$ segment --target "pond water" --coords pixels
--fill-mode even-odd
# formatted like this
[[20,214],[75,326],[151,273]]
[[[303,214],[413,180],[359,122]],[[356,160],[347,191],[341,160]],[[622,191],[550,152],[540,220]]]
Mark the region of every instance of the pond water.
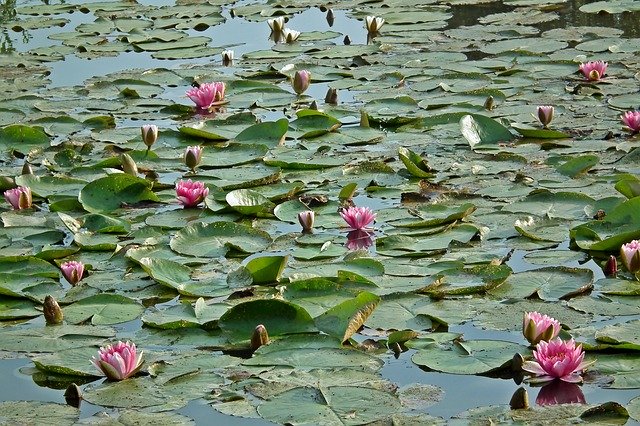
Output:
[[[37,1],[4,1],[0,13],[4,98],[0,111],[0,125],[25,124],[19,136],[5,130],[1,168],[4,190],[20,182],[31,182],[38,207],[32,213],[1,211],[6,235],[0,235],[0,262],[7,275],[0,302],[0,373],[13,385],[0,387],[0,401],[38,401],[65,404],[64,391],[73,377],[39,371],[32,360],[91,377],[90,361],[54,359],[56,353],[70,354],[75,345],[38,338],[47,327],[38,310],[45,295],[52,292],[64,306],[67,323],[96,329],[94,337],[70,332],[80,354],[115,340],[133,340],[146,351],[150,375],[121,382],[132,389],[88,379],[80,412],[57,416],[54,424],[105,420],[100,413],[165,412],[183,415],[161,422],[253,425],[292,422],[351,424],[390,421],[384,416],[398,412],[398,422],[427,424],[475,415],[480,422],[494,415],[464,412],[494,405],[498,421],[508,419],[509,400],[519,387],[527,389],[532,407],[540,390],[513,372],[497,371],[518,351],[529,356],[520,328],[524,310],[544,310],[564,323],[563,337],[583,342],[594,365],[579,388],[585,404],[566,412],[538,410],[524,421],[562,424],[598,404],[615,401],[629,410],[614,421],[640,421],[638,335],[629,331],[640,318],[635,277],[621,268],[618,279],[606,279],[602,267],[609,254],[617,254],[621,243],[640,237],[640,222],[624,214],[635,209],[636,190],[615,192],[615,184],[638,174],[638,137],[629,137],[618,121],[622,112],[639,108],[640,8],[630,0],[609,1],[609,12],[593,13],[594,1],[515,1],[333,2],[331,23],[324,8],[311,3],[147,1]],[[313,337],[292,343],[292,358],[271,359],[267,348],[246,362],[236,356],[248,337],[233,334],[252,309],[229,319],[232,306],[258,299],[290,301],[326,334],[342,333],[340,311],[323,323],[320,315],[342,302],[348,306],[360,291],[377,301],[349,342],[361,351],[340,352]],[[119,152],[129,152],[158,196],[125,198],[110,209],[103,202],[112,195],[84,185],[120,171]],[[352,252],[338,213],[343,186],[352,182],[359,188],[351,203],[372,208],[378,215],[373,231]],[[194,113],[185,95],[190,83],[217,80],[228,83],[228,103],[214,113]],[[203,179],[212,189],[202,215],[176,209],[173,183],[181,178]],[[445,361],[461,341],[494,343],[474,353],[488,368],[476,370]],[[296,217],[304,194],[325,195],[329,202],[307,202],[317,213],[316,232],[300,235]],[[57,278],[57,265],[72,258],[91,265],[80,288]],[[287,26],[303,33],[295,43],[274,43],[266,19],[287,15]],[[598,59],[610,61],[606,80],[584,83],[576,65]],[[531,114],[542,104],[556,105],[555,136],[542,134]],[[287,65],[311,69],[312,83],[303,96],[292,95]],[[237,222],[244,227],[194,240],[195,223]],[[195,174],[181,164],[185,146],[205,144],[205,159]],[[146,154],[137,127],[150,122],[161,127],[159,142]],[[277,279],[259,282],[263,259],[287,255]],[[491,122],[475,121],[479,143],[459,129],[464,113],[492,117]],[[367,410],[342,393],[350,378],[371,397]],[[579,232],[600,208],[617,220],[588,233]],[[124,301],[78,309],[78,302],[102,294],[127,296]],[[415,330],[396,354],[384,344],[393,330]],[[387,21],[373,40],[362,25],[365,15],[382,15]],[[276,121],[285,118],[289,124],[287,139],[274,138]],[[255,191],[234,206],[228,193],[247,188]],[[294,331],[274,330],[275,341],[308,326],[292,319]],[[509,125],[512,139],[490,139],[501,124]],[[302,356],[310,347],[330,359],[327,363]],[[314,100],[322,113],[304,122],[304,113]],[[18,177],[26,160],[40,179]],[[234,49],[233,65],[222,66],[220,51]],[[338,89],[338,105],[323,101],[328,88]],[[198,363],[203,350],[209,351],[215,370]],[[189,319],[175,309],[193,305],[199,312]],[[400,158],[404,146],[429,163],[428,168],[407,154]],[[332,413],[310,414],[313,405],[331,407]],[[30,126],[44,126],[44,147]],[[284,367],[293,365],[311,376],[299,377]],[[16,410],[0,405],[0,420]],[[180,381],[202,380],[199,390]],[[90,219],[112,229],[97,232]],[[598,249],[596,239],[617,241]],[[140,259],[171,261],[161,267]],[[136,314],[114,304],[139,306]],[[371,128],[360,122],[361,112],[369,118]],[[242,145],[241,130],[253,130]],[[500,355],[499,342],[512,344]],[[490,95],[496,108],[484,108]],[[295,284],[309,278],[308,289]],[[260,120],[272,127],[253,128]],[[259,238],[270,242],[256,250]],[[115,399],[100,389],[113,389]]]

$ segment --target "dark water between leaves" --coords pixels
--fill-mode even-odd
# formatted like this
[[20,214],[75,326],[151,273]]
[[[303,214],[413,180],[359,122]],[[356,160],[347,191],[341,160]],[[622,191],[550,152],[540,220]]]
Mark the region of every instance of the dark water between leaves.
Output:
[[[456,376],[423,371],[411,362],[412,350],[401,354],[398,359],[388,357],[382,371],[383,376],[401,387],[413,383],[433,385],[443,388],[445,398],[426,409],[429,414],[446,418],[473,407],[508,403],[511,396],[520,385],[508,380],[474,376]],[[121,53],[117,58],[83,59],[70,55],[63,61],[48,64],[51,70],[49,87],[74,86],[93,76],[134,68],[170,67],[185,63],[209,63],[211,58],[171,62],[154,59],[146,52]],[[4,378],[0,387],[0,400],[37,400],[64,403],[63,391],[39,386],[32,380],[33,364],[27,359],[1,359],[0,364],[0,377]],[[231,6],[224,9],[225,23],[211,27],[199,34],[211,37],[217,45],[224,45],[233,48],[237,57],[249,52],[270,48],[269,30],[264,22],[249,22],[239,18],[231,18]],[[556,6],[561,19],[536,25],[543,30],[573,26],[602,26],[623,29],[627,37],[640,37],[639,13],[628,13],[613,15],[580,14],[578,7],[591,1],[569,1]],[[214,411],[203,401],[195,401],[178,411],[192,418],[199,424],[252,425],[271,424],[265,421],[226,416]],[[474,24],[483,16],[513,9],[511,5],[491,3],[487,4],[456,6],[452,7],[453,16],[449,21],[449,29]],[[38,46],[48,46],[53,43],[46,37],[61,29],[30,30],[26,33],[4,31],[3,38],[5,50],[25,51]],[[366,44],[366,35],[360,21],[348,17],[344,11],[336,10],[334,23],[331,29],[342,34],[335,42],[342,43],[344,36],[348,36],[353,44]],[[625,404],[638,394],[636,390],[609,390],[586,384],[581,388],[588,403],[615,401]],[[303,31],[327,30],[326,15],[317,8],[313,8],[291,18],[290,25]],[[463,333],[466,339],[498,339],[520,342],[522,337],[515,333],[488,331],[469,325],[451,327],[449,331]],[[516,272],[538,267],[527,263],[523,258],[524,252],[515,251],[508,264]],[[323,99],[327,86],[323,84],[313,84],[309,95],[316,99]],[[74,25],[93,22],[94,16],[75,14],[69,17]],[[602,277],[602,270],[593,260],[583,265],[573,264],[568,266],[592,269],[598,278]],[[83,403],[81,418],[88,417],[104,408]],[[183,87],[168,91],[162,95],[178,102],[183,99]],[[146,0],[139,3],[154,5],[175,4],[169,0],[158,1]],[[345,91],[341,95],[341,102],[353,102],[352,96]],[[135,330],[141,326],[140,321],[123,326]],[[530,399],[534,401],[538,390],[530,387]],[[265,119],[274,118],[266,114]]]

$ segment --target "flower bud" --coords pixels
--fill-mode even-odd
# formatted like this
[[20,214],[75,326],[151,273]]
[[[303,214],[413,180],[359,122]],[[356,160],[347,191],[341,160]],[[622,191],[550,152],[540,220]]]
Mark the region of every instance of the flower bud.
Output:
[[122,153],[120,156],[120,161],[124,172],[133,176],[137,176],[138,172],[137,164],[136,163],[131,156],[126,153]]
[[532,345],[536,345],[539,341],[549,341],[557,336],[560,331],[560,323],[556,320],[546,315],[544,315],[534,311],[535,312],[525,312],[523,320],[523,335]]
[[306,233],[312,232],[313,227],[314,223],[315,215],[314,211],[309,210],[298,213],[298,220],[302,227],[303,232]]
[[325,103],[336,105],[338,102],[338,94],[337,89],[333,88],[328,88],[325,98]]
[[251,348],[254,352],[256,350],[261,346],[266,345],[270,343],[270,340],[265,326],[261,324],[256,327],[251,338]]
[[311,75],[309,71],[305,70],[300,70],[295,73],[292,84],[292,86],[295,92],[299,95],[305,92],[308,88],[310,84]]
[[63,320],[63,312],[54,297],[47,295],[44,300],[43,310],[46,323],[50,325],[61,324]]
[[512,410],[519,409],[528,409],[530,405],[529,404],[529,399],[528,394],[526,388],[521,387],[516,390],[512,396],[509,404]]
[[486,99],[484,104],[484,108],[489,111],[493,110],[495,106],[494,99],[495,98],[491,95],[489,95]]
[[4,192],[4,197],[7,202],[12,205],[14,210],[26,209],[32,207],[32,195],[30,187],[21,186],[17,187]]
[[617,265],[617,260],[615,256],[611,255],[606,263],[604,270],[604,272],[605,276],[610,277],[616,277],[617,275],[618,270]]
[[300,32],[292,29],[286,28],[282,30],[282,34],[283,38],[286,43],[292,43],[296,41],[300,35]]
[[187,166],[193,171],[194,171],[201,161],[202,155],[202,147],[198,146],[189,146],[185,151],[184,157],[184,161]]
[[150,149],[151,147],[156,141],[158,137],[158,127],[155,125],[142,125],[141,128],[142,139],[145,145]]
[[224,50],[221,55],[222,55],[222,61],[223,65],[227,66],[232,64],[234,59],[234,51],[232,50]]
[[23,165],[21,173],[23,175],[31,175],[33,174],[33,170],[30,164],[26,161],[25,162]]
[[65,279],[74,287],[83,277],[84,271],[84,265],[82,262],[74,261],[68,261],[60,265],[60,268]]
[[634,240],[626,244],[622,244],[620,252],[621,260],[627,270],[631,273],[635,273],[640,271],[640,241]]
[[543,128],[547,128],[553,119],[554,115],[554,106],[537,106],[537,117],[540,122],[543,126]]
[[368,115],[365,110],[360,110],[360,127],[370,127],[369,118],[368,120]]

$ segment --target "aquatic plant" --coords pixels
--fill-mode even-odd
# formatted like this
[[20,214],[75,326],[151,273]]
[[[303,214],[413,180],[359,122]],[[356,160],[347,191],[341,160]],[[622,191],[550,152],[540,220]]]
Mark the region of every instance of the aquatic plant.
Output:
[[189,179],[186,181],[181,180],[176,183],[176,193],[178,201],[186,208],[195,207],[203,201],[209,193],[209,189],[201,182]]
[[60,267],[62,273],[65,278],[70,284],[74,286],[80,281],[81,281],[84,273],[84,263],[77,261],[68,261],[61,264]]
[[560,323],[552,317],[534,311],[532,312],[525,312],[523,319],[523,335],[528,340],[531,345],[535,345],[541,341],[549,341],[557,337],[560,331]]
[[587,80],[592,81],[596,81],[600,79],[605,76],[608,63],[603,61],[588,61],[590,62],[580,64],[579,69]]
[[573,339],[567,341],[557,338],[548,342],[544,341],[540,341],[533,352],[534,361],[525,361],[522,366],[523,370],[534,374],[536,377],[529,380],[533,382],[543,382],[555,379],[559,379],[566,382],[578,383],[582,381],[581,373],[585,368],[594,362],[584,362],[584,352],[580,344],[576,345]]
[[352,206],[344,209],[340,212],[341,217],[342,217],[351,229],[356,230],[365,228],[375,220],[376,214],[368,207],[354,207]]
[[92,356],[92,362],[96,367],[100,371],[110,380],[123,380],[134,375],[139,371],[143,364],[143,351],[138,352],[134,343],[118,341],[115,345],[107,345],[99,349],[98,354],[98,358]]
[[212,107],[224,103],[224,99],[226,87],[224,82],[213,82],[211,83],[205,83],[193,88],[187,90],[186,94],[195,104],[198,109],[207,110]]
[[626,128],[634,134],[640,132],[640,111],[626,111],[621,117],[622,122],[625,124]]
[[31,188],[23,186],[18,186],[18,187],[4,191],[4,196],[5,200],[12,206],[14,210],[25,209],[32,207],[32,197]]
[[309,210],[298,213],[298,220],[302,228],[303,232],[311,232],[313,228],[315,217],[314,211]]
[[629,272],[634,273],[640,271],[640,241],[634,240],[630,242],[622,245],[620,251],[620,255],[622,263]]
[[305,92],[308,88],[310,84],[311,76],[310,72],[306,70],[300,70],[295,72],[292,82],[292,86],[295,92],[299,95]]

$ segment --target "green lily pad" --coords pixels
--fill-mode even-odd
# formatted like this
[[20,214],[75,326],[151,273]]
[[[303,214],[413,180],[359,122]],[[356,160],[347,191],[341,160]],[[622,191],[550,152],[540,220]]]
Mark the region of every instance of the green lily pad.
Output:
[[230,339],[236,341],[246,341],[250,339],[256,326],[262,323],[266,328],[269,336],[279,336],[288,334],[303,333],[316,331],[313,321],[309,314],[299,306],[291,303],[275,299],[265,299],[240,303],[227,311],[219,320],[219,326]]
[[244,253],[254,253],[265,249],[271,242],[271,237],[265,232],[240,224],[229,222],[216,222],[208,224],[198,223],[190,224],[178,231],[172,239],[170,245],[173,250],[179,253],[193,256],[212,257],[224,256],[231,249]]
[[63,309],[65,320],[76,325],[90,320],[91,324],[96,325],[104,325],[115,324],[130,321],[138,318],[144,310],[144,307],[131,299],[120,295],[103,293],[80,300],[68,306]]
[[108,213],[121,207],[125,204],[133,204],[145,201],[159,201],[159,198],[150,190],[151,184],[149,181],[135,177],[125,173],[117,173],[93,181],[89,183],[80,191],[79,200],[87,211],[98,213]]
[[419,351],[412,356],[412,361],[417,364],[433,370],[453,374],[481,374],[496,370],[500,368],[510,366],[511,360],[516,353],[527,354],[528,350],[525,346],[510,342],[493,340],[473,340],[469,341],[454,342],[448,346],[444,347],[433,345]]

